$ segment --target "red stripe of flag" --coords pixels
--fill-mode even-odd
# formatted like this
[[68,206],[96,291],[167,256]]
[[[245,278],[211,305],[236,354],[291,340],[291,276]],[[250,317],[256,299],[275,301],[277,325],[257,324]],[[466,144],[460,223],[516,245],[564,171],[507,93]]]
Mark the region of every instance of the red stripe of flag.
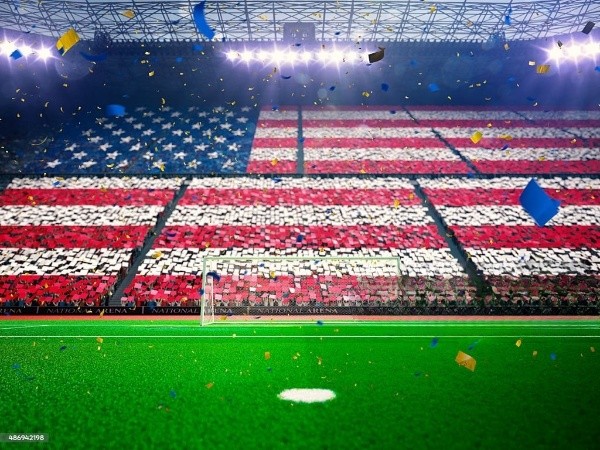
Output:
[[290,248],[378,248],[382,249],[403,248],[446,248],[445,242],[439,235],[435,225],[412,226],[383,226],[363,225],[341,226],[290,226],[272,225],[240,226],[227,225],[223,226],[167,226],[154,244],[155,248],[186,248],[190,247],[205,248],[208,244],[212,248],[240,247],[285,249]]
[[454,226],[450,227],[457,239],[467,247],[500,249],[501,248],[577,248],[586,247],[596,249],[600,248],[600,226],[555,226],[539,227],[534,225],[530,226],[511,226],[498,224],[486,226]]
[[63,206],[83,205],[104,206],[132,206],[155,205],[165,205],[174,198],[174,191],[167,189],[157,189],[153,190],[141,189],[110,189],[106,190],[98,189],[42,189],[25,188],[21,189],[7,189],[0,193],[0,206],[17,205],[40,205]]
[[[425,188],[424,191],[430,201],[435,205],[440,205],[457,207],[464,206],[491,205],[504,205],[509,206],[520,205],[519,197],[524,189],[469,189],[465,188],[459,189],[435,189]],[[574,205],[600,205],[600,190],[584,189],[545,189],[550,196],[561,201],[561,206]]]
[[473,163],[480,172],[488,174],[551,174],[555,173],[586,174],[595,174],[600,173],[600,160],[578,161],[552,161],[548,160],[544,161],[517,160],[509,161],[486,160],[480,160]]
[[600,139],[588,139],[584,140],[575,138],[536,138],[514,137],[509,140],[498,138],[484,137],[477,144],[473,143],[470,138],[452,137],[445,137],[445,140],[456,147],[495,149],[499,149],[508,144],[512,149],[525,148],[572,148],[595,147],[600,146]]
[[277,174],[291,174],[296,173],[297,169],[297,162],[288,160],[275,161],[265,160],[251,160],[248,164],[246,171],[248,173],[268,174],[272,173]]
[[341,137],[319,138],[312,138],[306,137],[304,141],[304,148],[310,148],[314,149],[323,148],[362,148],[360,149],[372,148],[446,148],[445,143],[434,137],[426,138],[428,137],[391,138],[380,137],[368,138],[347,138]]
[[112,248],[117,249],[141,247],[150,227],[146,226],[62,226],[58,225],[48,226],[31,226],[0,226],[0,248],[46,248],[50,249],[59,248]]
[[414,195],[413,189],[307,189],[303,188],[259,189],[255,188],[249,189],[225,189],[211,188],[195,189],[189,188],[178,204],[182,206],[191,205],[234,205],[238,206],[267,205],[271,206],[282,205],[343,205],[347,206],[366,205],[375,205],[392,206],[397,199],[404,206],[420,204],[420,200]]
[[258,123],[258,128],[298,128],[298,119],[283,119],[279,120],[269,119],[260,119]]
[[426,174],[433,173],[456,174],[466,174],[472,172],[465,163],[461,161],[429,161],[365,160],[358,161],[346,160],[311,160],[305,162],[305,172],[311,174],[326,173],[333,174],[358,173],[381,174],[396,174],[400,173],[413,174]]
[[116,276],[103,276],[91,275],[81,276],[59,275],[12,275],[10,276],[0,276],[0,304],[5,300],[12,301],[23,300],[32,301],[36,299],[40,302],[55,302],[64,301],[68,302],[74,300],[96,302],[102,295],[106,295],[109,289],[116,281]]

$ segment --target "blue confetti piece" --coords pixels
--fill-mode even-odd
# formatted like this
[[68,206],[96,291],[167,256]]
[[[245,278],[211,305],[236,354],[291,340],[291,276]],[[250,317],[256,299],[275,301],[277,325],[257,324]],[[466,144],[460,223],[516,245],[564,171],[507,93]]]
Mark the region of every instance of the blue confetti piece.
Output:
[[58,181],[56,181],[52,183],[53,187],[57,187],[61,185],[62,184]]
[[509,144],[505,144],[501,149],[501,150],[505,150],[509,148]]
[[397,112],[395,110],[391,110],[390,113],[392,114],[396,114]]
[[204,7],[206,2],[202,1],[195,6],[193,11],[193,15],[194,21],[199,32],[205,36],[210,40],[214,38],[215,34],[208,24],[205,17]]
[[124,116],[126,112],[125,106],[117,104],[110,104],[106,106],[106,115],[109,117],[113,116],[115,117]]
[[23,54],[17,49],[10,54],[11,59],[17,60],[22,57],[23,57]]
[[178,63],[179,63],[183,62],[184,58],[182,57],[178,57],[174,60]]
[[322,326],[324,324],[323,321],[319,320],[318,319],[316,323],[318,326]]
[[440,91],[440,90],[439,86],[435,83],[430,83],[428,86],[429,91],[433,93]]
[[333,91],[337,88],[334,86],[333,86],[329,87],[330,92],[331,91]]
[[305,138],[304,137],[301,137],[297,139],[299,140],[297,141],[301,142],[301,143],[305,141]]
[[277,111],[279,110],[279,106],[275,105],[273,107],[272,105],[272,109],[273,111]]
[[290,75],[287,76],[281,75],[281,78],[287,80],[291,79],[292,76]]
[[212,271],[207,273],[207,276],[211,276],[216,282],[219,282],[221,278],[219,274],[215,271]]
[[511,19],[509,15],[506,15],[504,19],[504,21],[505,25],[506,25],[510,26],[511,24]]
[[468,178],[474,178],[474,173],[472,172],[468,172],[467,175]]
[[201,288],[199,291],[200,295],[204,295],[204,291],[205,293],[204,289]]
[[600,72],[600,66],[596,66],[595,69],[595,71]]
[[299,234],[296,239],[296,243],[297,242],[299,243],[303,241],[303,235]]
[[273,182],[278,183],[280,183],[282,180],[282,178],[276,177],[274,179],[273,177]]
[[475,347],[479,342],[479,340],[478,340],[476,341],[475,341],[468,346],[468,350],[471,350],[475,348]]
[[10,367],[15,370],[19,370],[21,369],[21,365],[17,363],[15,363]]
[[203,45],[199,44],[194,44],[192,48],[194,50],[192,51],[198,52],[202,51],[204,49]]
[[551,353],[550,356],[551,360],[555,361],[557,359],[557,355],[555,353]]
[[386,83],[382,83],[381,86],[381,90],[385,92],[387,92],[389,89],[389,85]]
[[169,394],[171,398],[176,398],[176,394],[177,395],[175,391],[174,390],[170,390],[170,393]]
[[516,78],[514,76],[510,76],[507,80],[507,82],[511,83],[516,81]]
[[334,34],[337,36],[338,36],[342,33],[340,31],[336,31]]
[[68,346],[64,345],[60,347],[60,351],[63,351],[67,349],[67,347]]
[[431,348],[435,348],[437,346],[439,339],[438,337],[434,337],[431,342],[430,345]]

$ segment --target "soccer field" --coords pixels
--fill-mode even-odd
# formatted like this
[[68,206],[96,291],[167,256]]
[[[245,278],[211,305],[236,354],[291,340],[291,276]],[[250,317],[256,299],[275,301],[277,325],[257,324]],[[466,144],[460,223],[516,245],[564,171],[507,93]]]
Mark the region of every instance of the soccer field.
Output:
[[[48,433],[48,444],[0,444],[8,448],[179,448],[212,449],[299,448],[313,449],[480,448],[596,448],[600,439],[600,389],[597,382],[600,371],[600,320],[496,321],[343,322],[338,320],[284,323],[230,323],[226,320],[201,328],[195,320],[100,320],[7,320],[0,322],[0,433]],[[293,388],[317,388],[333,390],[335,398],[323,403],[300,403],[279,399],[280,392]],[[460,350],[476,360],[474,372],[454,360]]]

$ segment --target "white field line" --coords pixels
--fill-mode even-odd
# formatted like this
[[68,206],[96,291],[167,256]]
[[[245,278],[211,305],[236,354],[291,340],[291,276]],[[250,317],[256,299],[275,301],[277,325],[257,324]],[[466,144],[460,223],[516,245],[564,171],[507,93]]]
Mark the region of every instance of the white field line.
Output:
[[19,329],[30,328],[43,327],[47,327],[51,325],[43,324],[37,324],[35,325],[18,325],[6,327],[1,327],[0,330],[8,330]]
[[[577,336],[553,335],[372,335],[366,336],[356,335],[340,336],[334,335],[328,336],[310,335],[312,336],[289,335],[249,335],[245,336],[203,335],[194,336],[176,335],[103,335],[104,340],[112,338],[119,339],[258,339],[346,339],[401,339],[410,338],[421,339],[437,337],[442,338],[550,338],[557,338],[561,339],[578,338],[600,338],[600,334],[596,335],[581,335]],[[53,338],[57,339],[78,338],[96,338],[96,335],[63,335],[59,336],[37,335],[26,335],[0,336],[0,339],[46,339]]]

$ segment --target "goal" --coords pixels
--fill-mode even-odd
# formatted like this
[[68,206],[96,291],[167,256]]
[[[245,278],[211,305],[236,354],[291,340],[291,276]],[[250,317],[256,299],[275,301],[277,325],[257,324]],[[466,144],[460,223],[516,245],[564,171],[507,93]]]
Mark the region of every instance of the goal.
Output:
[[320,308],[362,306],[381,306],[397,300],[399,295],[400,271],[400,258],[396,257],[275,256],[255,257],[207,257],[203,258],[201,302],[201,325],[215,322],[215,315],[260,314],[308,314]]

